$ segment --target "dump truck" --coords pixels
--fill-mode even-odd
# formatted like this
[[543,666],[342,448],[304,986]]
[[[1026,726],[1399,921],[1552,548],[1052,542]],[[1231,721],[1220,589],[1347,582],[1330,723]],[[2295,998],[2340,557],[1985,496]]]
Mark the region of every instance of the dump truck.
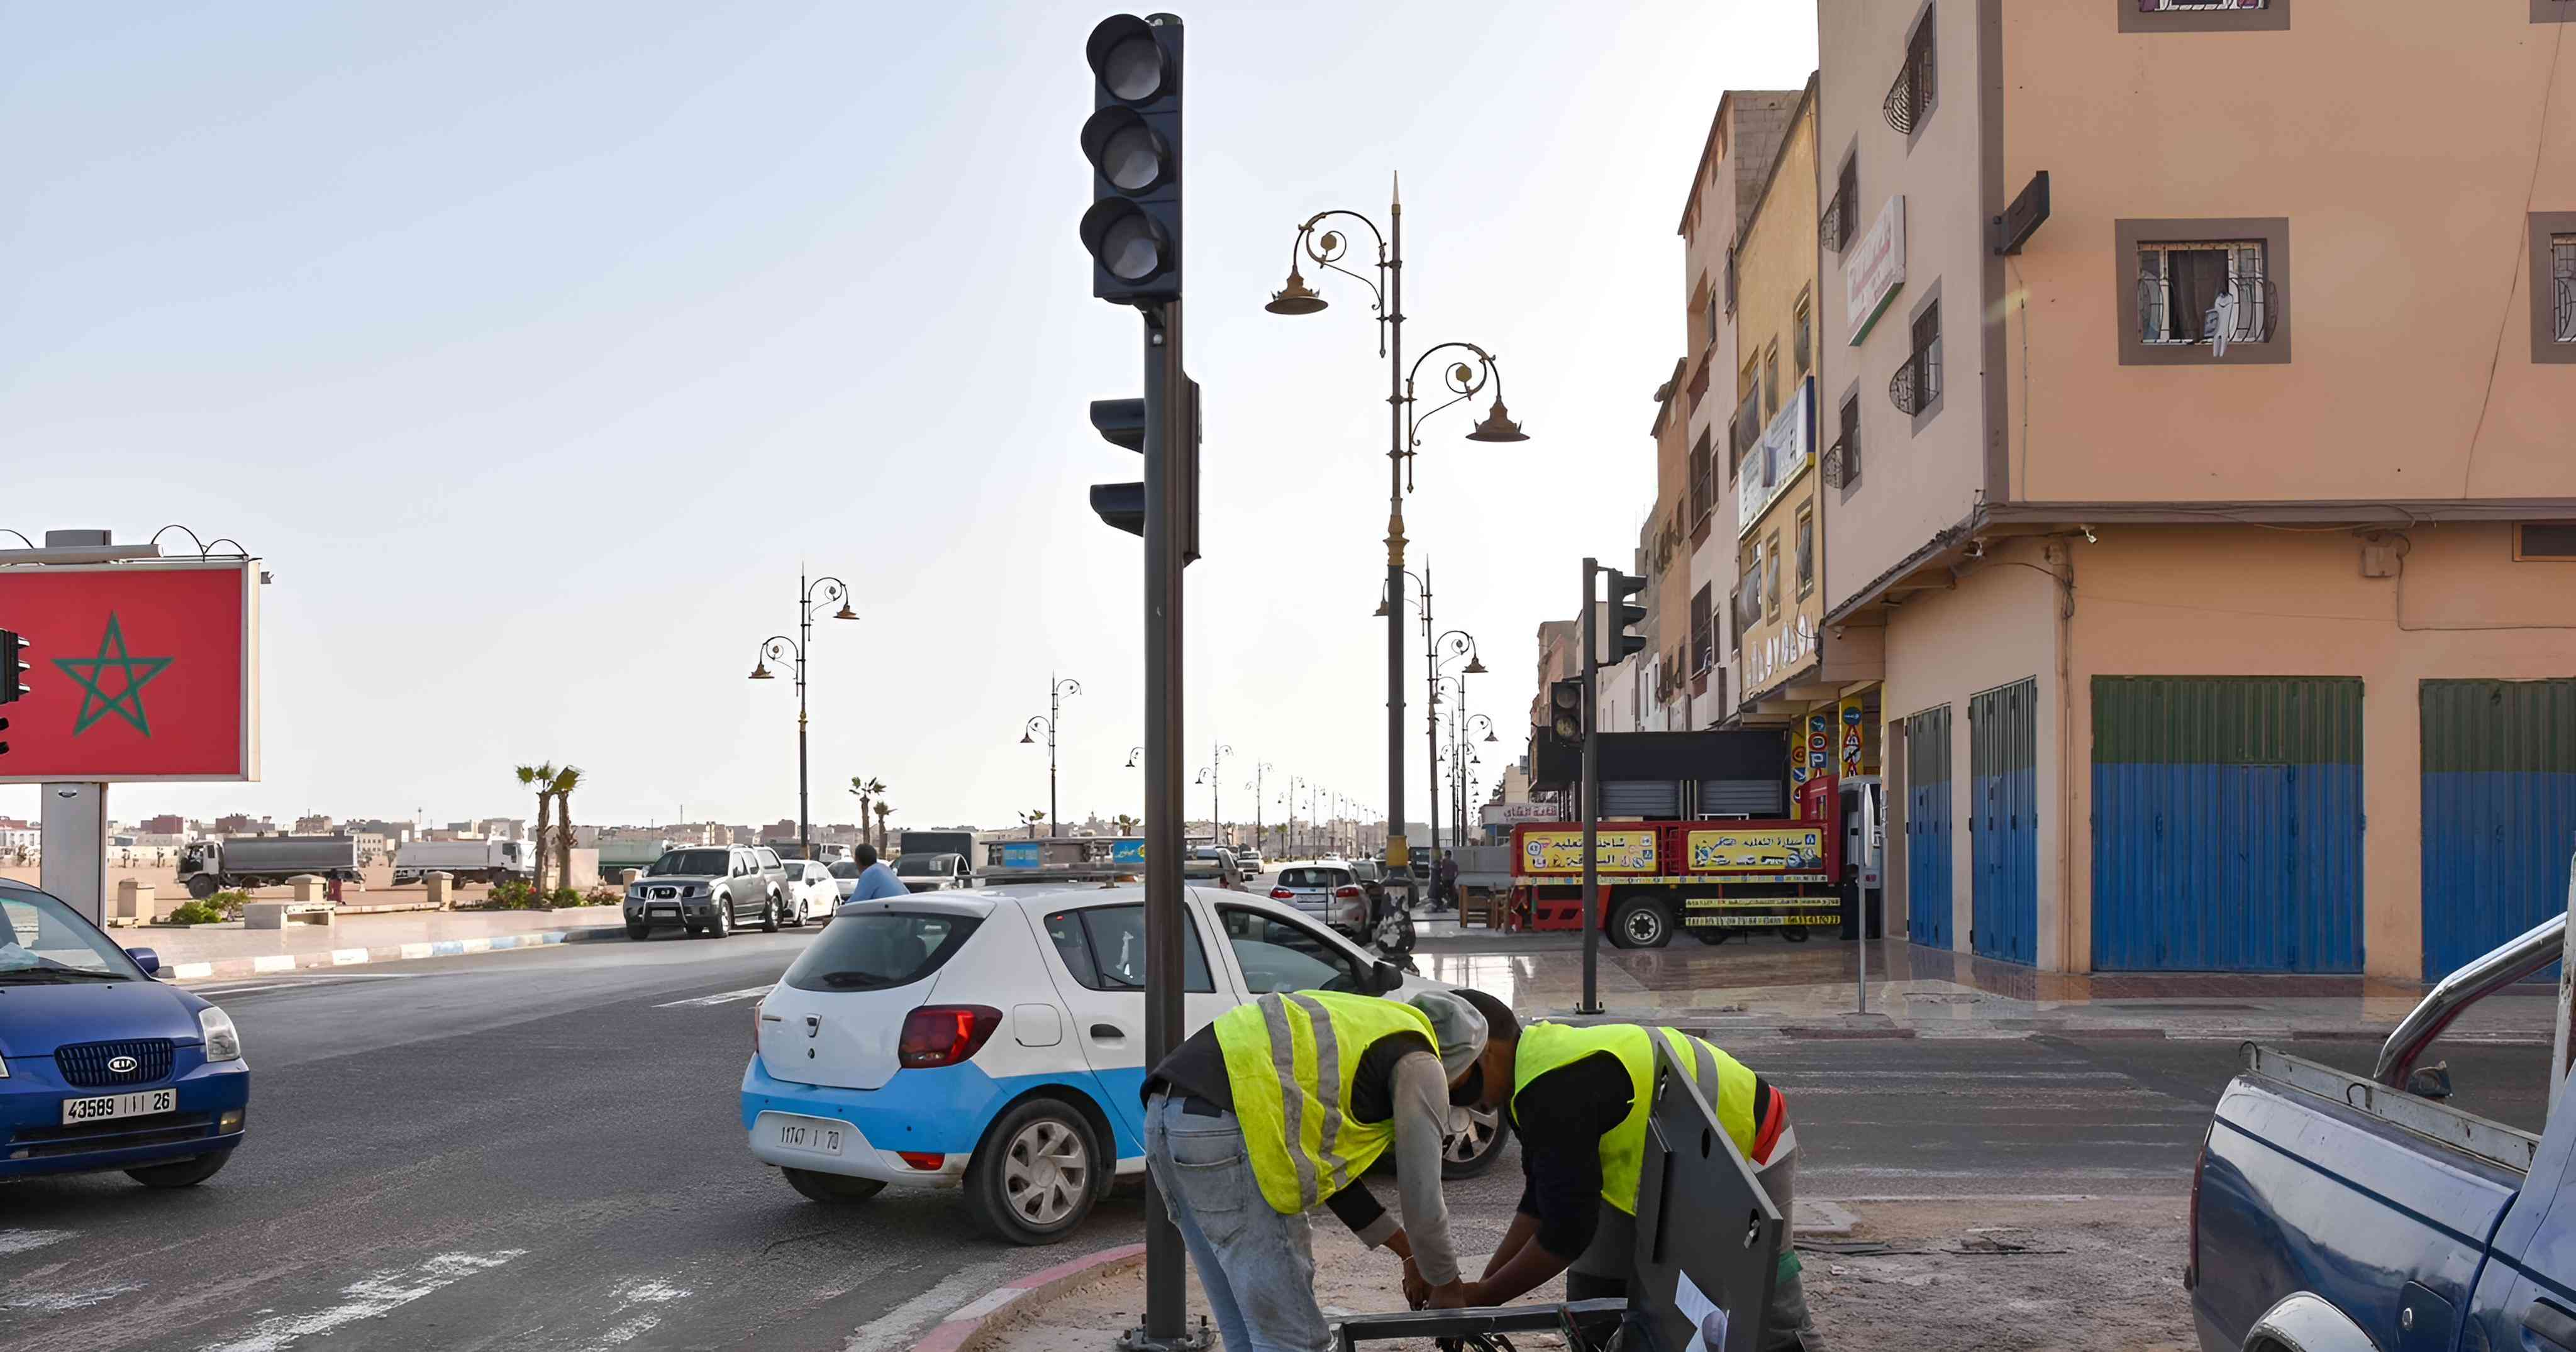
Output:
[[195,842],[184,849],[177,871],[178,881],[200,901],[224,890],[283,884],[295,876],[310,875],[345,882],[360,880],[356,840],[347,834],[322,836],[233,836]]
[[430,872],[448,872],[456,882],[497,883],[513,879],[526,880],[534,876],[529,843],[504,839],[407,841],[399,847],[393,865],[391,881],[397,886],[423,881]]

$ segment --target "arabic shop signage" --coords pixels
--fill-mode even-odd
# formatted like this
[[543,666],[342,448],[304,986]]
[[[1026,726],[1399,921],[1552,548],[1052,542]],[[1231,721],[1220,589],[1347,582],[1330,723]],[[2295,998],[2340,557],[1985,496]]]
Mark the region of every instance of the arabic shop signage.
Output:
[[1905,281],[1905,198],[1892,196],[1868,232],[1843,262],[1846,297],[1846,323],[1850,346],[1858,346]]
[[94,565],[0,567],[0,622],[26,636],[28,669],[21,678],[29,693],[5,710],[7,755],[0,759],[0,782],[243,781],[257,779],[258,561],[186,558]]
[[1779,410],[1756,443],[1747,449],[1738,470],[1739,538],[1755,529],[1766,512],[1814,462],[1815,406],[1813,377],[1799,380],[1791,398]]
[[1740,687],[1750,696],[1759,696],[1775,681],[1803,667],[1817,656],[1817,630],[1814,618],[1801,614],[1792,621],[1784,622],[1765,636],[1757,640],[1748,635],[1741,662]]
[[[1583,867],[1581,831],[1529,831],[1520,836],[1522,874],[1579,873]],[[1599,858],[1596,867],[1599,873],[1653,874],[1658,870],[1656,835],[1652,830],[1596,831]]]

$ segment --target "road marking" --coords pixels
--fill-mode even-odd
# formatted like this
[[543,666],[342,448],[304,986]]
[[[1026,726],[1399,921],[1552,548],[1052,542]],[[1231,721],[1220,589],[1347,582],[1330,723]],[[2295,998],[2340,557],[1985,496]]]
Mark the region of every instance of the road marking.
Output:
[[844,1346],[844,1352],[885,1352],[910,1343],[921,1328],[949,1317],[957,1305],[975,1291],[991,1291],[1005,1268],[1001,1261],[993,1261],[957,1271],[916,1296],[888,1310],[852,1334]]
[[764,996],[774,988],[774,984],[661,1003],[652,1007],[659,1008],[704,1007],[716,1006]]
[[142,1290],[142,1283],[118,1283],[79,1291],[36,1293],[0,1301],[0,1309],[44,1313],[62,1313],[97,1305],[120,1295]]
[[75,1232],[63,1230],[27,1229],[0,1229],[0,1256],[25,1252],[73,1237]]
[[[656,1306],[688,1298],[693,1292],[664,1282],[652,1280],[636,1280],[619,1284],[612,1294],[620,1302],[616,1314],[624,1315],[640,1306]],[[660,1314],[645,1310],[621,1320],[605,1332],[591,1348],[601,1351],[626,1344],[658,1327],[662,1321]]]
[[380,1271],[342,1288],[342,1304],[300,1315],[277,1315],[258,1321],[245,1336],[209,1346],[203,1352],[277,1352],[303,1338],[328,1333],[355,1322],[380,1317],[473,1275],[504,1266],[527,1251],[507,1248],[487,1254],[446,1253],[433,1256],[408,1272]]

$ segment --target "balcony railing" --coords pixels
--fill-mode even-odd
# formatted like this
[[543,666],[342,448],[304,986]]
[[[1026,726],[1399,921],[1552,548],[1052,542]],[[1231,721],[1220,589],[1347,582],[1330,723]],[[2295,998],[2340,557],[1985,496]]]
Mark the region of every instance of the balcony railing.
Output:
[[1937,347],[1917,351],[1892,376],[1889,387],[1891,401],[1900,412],[1913,416],[1930,407],[1941,395],[1941,367]]
[[1838,439],[1823,454],[1820,464],[1820,472],[1824,483],[1829,487],[1839,489],[1844,486],[1846,476],[1845,472],[1847,440]]
[[1886,120],[1892,129],[1902,134],[1910,134],[1918,114],[1912,68],[1910,60],[1899,72],[1883,103]]
[[1845,218],[1847,206],[1845,197],[1839,192],[1827,205],[1819,220],[1819,242],[1824,251],[1840,253],[1848,244]]
[[2576,343],[2576,278],[2561,278],[2556,280],[2556,289],[2553,331],[2557,342]]
[[2269,342],[2277,328],[2280,311],[2278,288],[2268,278],[2232,275],[2220,289],[2211,306],[2195,314],[2172,311],[2169,279],[2147,272],[2138,279],[2138,309],[2141,341],[2151,344],[2181,346],[2209,343],[2223,335],[2226,344]]

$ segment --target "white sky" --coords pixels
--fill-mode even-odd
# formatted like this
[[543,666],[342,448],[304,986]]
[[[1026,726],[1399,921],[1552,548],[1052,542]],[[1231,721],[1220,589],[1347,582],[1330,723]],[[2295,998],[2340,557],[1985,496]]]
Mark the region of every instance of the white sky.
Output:
[[[1138,392],[1135,316],[1092,299],[1074,225],[1090,194],[1075,134],[1091,103],[1081,41],[1105,5],[713,3],[342,5],[0,4],[0,435],[9,475],[0,527],[108,526],[132,540],[174,520],[267,557],[263,783],[119,788],[115,816],[230,811],[450,818],[528,811],[509,767],[544,757],[585,767],[579,821],[770,820],[795,814],[792,687],[744,681],[759,640],[790,626],[798,562],[849,579],[865,622],[817,630],[812,697],[816,820],[850,820],[852,774],[887,779],[899,826],[1007,820],[1046,799],[1043,750],[1017,744],[1054,671],[1082,681],[1062,723],[1064,816],[1141,810],[1127,749],[1143,739],[1139,548],[1089,514],[1087,484],[1136,477],[1136,460],[1091,435],[1085,401]],[[1205,390],[1204,560],[1189,570],[1189,764],[1228,742],[1225,816],[1250,817],[1252,764],[1271,765],[1268,816],[1291,774],[1383,808],[1384,377],[1362,291],[1335,276],[1322,316],[1268,316],[1296,222],[1329,205],[1383,214],[1390,170],[1405,176],[1408,346],[1465,338],[1499,353],[1526,444],[1474,445],[1464,405],[1430,424],[1407,525],[1433,567],[1439,621],[1477,634],[1488,668],[1469,696],[1503,731],[1485,781],[1521,748],[1539,620],[1572,612],[1580,556],[1626,559],[1653,494],[1652,393],[1683,346],[1679,214],[1710,115],[1726,87],[1798,87],[1814,64],[1813,7],[1779,0],[1517,1],[1469,7],[1202,2],[1188,19],[1188,363]],[[1424,811],[1418,646],[1407,676],[1410,815]],[[7,788],[0,813],[33,814],[34,789]]]

